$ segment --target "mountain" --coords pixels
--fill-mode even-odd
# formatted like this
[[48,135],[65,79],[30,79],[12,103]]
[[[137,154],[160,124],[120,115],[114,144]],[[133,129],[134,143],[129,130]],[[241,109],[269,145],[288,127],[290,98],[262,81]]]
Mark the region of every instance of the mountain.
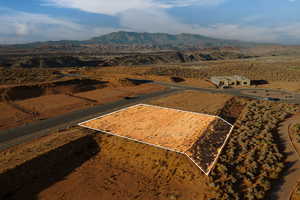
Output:
[[246,42],[235,40],[231,40],[217,39],[201,35],[192,34],[188,34],[184,33],[175,35],[163,33],[149,33],[127,32],[121,31],[119,32],[115,32],[86,40],[83,41],[73,40],[49,41],[45,42],[37,42],[25,44],[7,45],[2,45],[2,48],[10,47],[19,49],[34,48],[43,48],[66,49],[95,48],[94,47],[106,49],[118,49],[118,47],[122,47],[122,49],[132,50],[139,50],[144,48],[148,49],[171,50],[177,50],[196,49],[220,47],[235,47],[239,48],[248,47],[253,47],[261,45],[253,42]]
[[179,47],[177,48],[184,47],[201,47],[205,48],[216,47],[230,46],[239,47],[244,47],[253,46],[257,44],[250,42],[245,42],[234,40],[229,40],[217,39],[200,35],[192,34],[185,34],[187,33],[175,35],[163,33],[147,33],[127,32],[121,31],[119,32],[115,32],[105,35],[93,38],[84,42],[97,44],[116,45],[149,45],[162,46]]

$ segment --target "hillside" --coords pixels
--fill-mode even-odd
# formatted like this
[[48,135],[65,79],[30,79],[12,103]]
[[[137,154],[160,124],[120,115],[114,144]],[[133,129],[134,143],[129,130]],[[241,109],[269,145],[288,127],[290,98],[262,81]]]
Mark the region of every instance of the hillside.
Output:
[[248,47],[255,46],[255,43],[246,42],[231,40],[225,40],[212,38],[200,35],[190,34],[181,34],[175,35],[163,33],[147,33],[127,32],[121,31],[119,32],[115,32],[98,37],[95,37],[90,40],[84,42],[88,43],[101,44],[107,44],[114,45],[112,44],[127,45],[150,45],[164,47],[186,48],[187,47],[199,47],[203,48],[218,47],[228,46],[243,47]]
[[256,43],[239,41],[235,40],[229,40],[217,39],[200,35],[192,34],[181,34],[175,35],[163,33],[149,33],[127,32],[121,31],[119,32],[115,32],[86,40],[82,41],[76,40],[46,41],[47,42],[36,42],[24,44],[6,45],[0,45],[0,49],[31,49],[36,48],[51,49],[55,48],[55,50],[71,50],[76,51],[88,48],[93,50],[93,51],[97,50],[102,49],[113,51],[126,50],[132,51],[133,50],[173,50],[200,49],[204,48],[225,47],[227,46],[240,48],[247,47],[254,47],[259,45]]

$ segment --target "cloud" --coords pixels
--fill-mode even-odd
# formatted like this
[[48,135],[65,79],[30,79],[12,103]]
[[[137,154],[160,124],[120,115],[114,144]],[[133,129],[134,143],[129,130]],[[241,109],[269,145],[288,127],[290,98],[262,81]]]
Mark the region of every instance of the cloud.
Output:
[[29,34],[29,29],[27,25],[28,24],[17,24],[15,25],[16,29],[16,35],[20,35],[20,36]]
[[0,43],[10,44],[11,43],[19,43],[39,41],[56,40],[64,40],[62,39],[70,40],[87,39],[91,37],[120,30],[108,27],[90,27],[85,25],[79,24],[63,19],[57,18],[42,14],[35,14],[0,8],[1,11],[0,16]]
[[[146,11],[132,10],[129,12],[123,12],[120,16],[120,24],[128,29],[131,29],[135,31],[146,32],[161,32],[173,34],[186,33],[200,34],[212,37],[219,38],[237,40],[251,41],[262,42],[276,42],[279,38],[280,35],[278,30],[271,28],[260,27],[247,25],[227,24],[218,24],[207,26],[203,26],[191,24],[185,24],[175,17],[168,14],[162,10],[150,10]],[[289,29],[293,30],[291,26]],[[284,29],[282,27],[282,32]]]
[[253,24],[249,25],[249,22],[260,20],[262,16],[250,16],[244,19],[245,24],[234,24],[218,23],[218,24],[202,26],[194,24],[189,24],[181,22],[179,18],[169,15],[166,9],[177,7],[183,7],[195,5],[210,6],[218,5],[223,3],[227,0],[143,0],[133,0],[129,1],[119,0],[88,0],[84,1],[80,0],[46,0],[50,5],[55,6],[78,9],[88,12],[105,14],[110,15],[114,15],[119,17],[121,29],[142,32],[161,32],[174,34],[175,33],[189,33],[200,34],[213,37],[227,39],[262,42],[276,42],[281,41],[283,36],[288,37],[297,37],[298,31],[300,28],[292,29],[296,26],[288,27],[260,27]]
[[123,27],[137,31],[146,32],[155,32],[176,33],[183,32],[191,29],[192,28],[188,25],[181,23],[175,19],[176,18],[170,16],[166,13],[159,9],[154,9],[152,10],[143,11],[139,10],[131,10],[127,12],[123,12],[123,13],[119,15],[120,19],[120,25]]
[[201,6],[215,6],[223,3],[226,0],[183,0],[168,0],[164,2],[170,7],[183,7],[196,5]]
[[44,0],[46,5],[68,8],[78,9],[87,12],[102,14],[111,15],[116,15],[123,12],[130,10],[142,10],[154,8],[162,8],[183,7],[195,5],[217,5],[224,2],[226,0],[163,0],[165,1],[159,0],[127,0],[129,1],[121,0],[84,0],[86,1],[80,0]]
[[[168,0],[162,1],[154,7],[153,0],[133,0],[126,3],[124,1],[112,0],[107,4],[102,0],[96,1],[101,2],[108,7],[97,7],[96,2],[92,0],[87,1],[65,0],[51,0],[52,4],[55,1],[65,2],[70,1],[78,3],[77,7],[82,4],[86,4],[83,9],[94,9],[96,13],[103,12],[114,14],[119,18],[120,28],[104,27],[98,27],[90,25],[76,23],[72,21],[43,14],[35,14],[0,8],[0,43],[19,43],[37,41],[72,39],[77,40],[82,40],[120,30],[143,32],[161,32],[173,34],[188,33],[199,34],[217,38],[262,42],[271,42],[275,43],[282,42],[289,42],[294,44],[300,41],[300,23],[295,23],[273,26],[258,26],[256,21],[262,20],[263,16],[252,16],[242,19],[241,24],[222,23],[218,23],[210,25],[201,25],[184,23],[178,18],[169,14],[166,8],[171,7],[188,6],[193,4],[216,5],[224,1],[212,0],[208,4],[208,0],[188,0],[184,1],[174,0]],[[118,6],[112,10],[110,6],[119,2],[126,7]],[[95,2],[93,6],[88,2]]]

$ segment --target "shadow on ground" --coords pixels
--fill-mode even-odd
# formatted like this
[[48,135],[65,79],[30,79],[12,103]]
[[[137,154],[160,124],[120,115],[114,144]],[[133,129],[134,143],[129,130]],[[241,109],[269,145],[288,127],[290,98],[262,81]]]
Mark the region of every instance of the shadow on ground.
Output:
[[251,85],[263,85],[268,84],[268,81],[264,80],[252,80],[251,83]]
[[85,162],[90,159],[100,151],[100,148],[98,144],[94,139],[92,135],[88,135],[81,138],[33,159],[15,168],[11,169],[0,175],[0,199],[4,200],[23,199],[38,199],[37,196],[39,193],[53,184],[61,180]]
[[154,81],[150,80],[135,79],[128,78],[126,79],[136,85],[147,84],[147,83],[151,83]]

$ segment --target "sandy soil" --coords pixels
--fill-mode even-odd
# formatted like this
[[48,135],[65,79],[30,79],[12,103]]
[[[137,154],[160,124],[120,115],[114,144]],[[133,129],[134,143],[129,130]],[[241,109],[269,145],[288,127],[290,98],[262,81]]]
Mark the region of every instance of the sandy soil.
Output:
[[109,67],[97,69],[92,69],[89,71],[82,72],[82,73],[91,78],[101,78],[102,80],[106,80],[116,84],[119,79],[129,78],[136,79],[140,79],[158,81],[163,82],[174,83],[180,85],[186,85],[199,87],[206,88],[216,88],[215,85],[204,79],[186,78],[185,77],[183,82],[176,83],[169,76],[147,75],[143,74],[148,71],[152,67],[125,67],[119,66],[117,67]]
[[278,81],[276,82],[271,82],[268,84],[258,86],[258,88],[265,88],[280,89],[292,92],[300,92],[300,82],[290,82]]
[[226,102],[230,100],[233,97],[229,95],[219,94],[213,94],[201,92],[189,91],[184,91],[186,92],[179,93],[155,100],[146,102],[146,103],[159,106],[179,109],[196,112],[217,115],[219,110],[223,108]]
[[[150,84],[145,84],[143,85],[133,86],[119,87],[109,87],[101,89],[98,89],[86,92],[77,93],[71,96],[65,94],[47,95],[35,98],[12,102],[20,108],[18,109],[13,107],[5,103],[0,104],[1,113],[0,120],[0,130],[4,130],[10,128],[18,126],[40,119],[45,119],[51,117],[57,116],[63,114],[88,107],[97,104],[103,104],[115,101],[120,100],[127,96],[132,96],[149,93],[166,89],[162,86]],[[37,115],[32,115],[29,113],[37,113]],[[24,112],[24,110],[29,112]]]
[[[295,134],[295,132],[293,132],[292,128],[295,124],[300,123],[300,114],[297,115],[293,117],[294,120],[289,127],[289,133],[292,144],[297,152],[298,154],[299,156],[300,154],[300,144],[297,140],[297,138]],[[291,200],[300,200],[300,192],[299,187],[300,189],[300,185],[299,183],[297,187],[296,187],[294,192],[293,193]]]
[[277,98],[284,99],[288,100],[296,98],[294,97],[296,96],[285,91],[273,91],[266,89],[267,90],[262,90],[248,89],[250,90],[246,90],[242,91],[242,94],[253,95],[262,97],[267,98],[265,97]]
[[156,145],[180,152],[186,152],[196,143],[211,123],[217,119],[217,117],[198,114],[190,112],[183,112],[172,109],[166,109],[154,106],[138,105],[98,118],[82,124],[83,126],[112,133],[121,136],[123,136],[150,144]]
[[96,196],[99,199],[122,199],[127,200],[139,199],[143,200],[164,199],[206,199],[205,193],[207,178],[187,159],[181,155],[140,144],[134,143],[120,138],[104,136],[101,140],[102,151],[93,158],[85,163],[79,168],[61,181],[44,190],[38,195],[39,199],[95,199]]
[[77,99],[77,98],[66,95],[60,94],[62,95],[49,95],[36,98],[29,99],[21,101],[17,101],[16,103],[22,107],[27,109],[33,111],[40,113],[40,117],[42,118],[46,118],[61,114],[83,108],[90,105],[90,103],[81,99]]
[[48,136],[37,139],[34,140],[25,144],[22,144],[6,150],[0,152],[0,174],[7,170],[15,168],[15,167],[24,163],[49,151],[57,148],[86,135],[85,130],[83,131],[77,128],[73,129],[67,131],[54,133]]
[[[23,172],[31,177],[30,180],[22,178],[16,179],[18,182],[18,189],[9,193],[10,199],[56,199],[61,200],[92,199],[131,200],[135,199],[148,200],[159,199],[157,200],[178,199],[201,200],[208,199],[208,178],[188,159],[180,154],[163,150],[117,137],[100,134],[93,136],[93,141],[89,140],[87,144],[78,142],[87,136],[77,130],[71,130],[52,135],[1,153],[1,170],[18,166],[17,170],[13,170],[16,177],[24,177]],[[89,154],[89,151],[93,151],[93,156],[89,156],[79,162],[77,158],[85,154]],[[42,167],[35,164],[42,164],[35,160],[40,158],[48,167]],[[82,144],[84,147],[97,145],[97,148],[87,148],[80,150]],[[66,159],[60,159],[57,163],[56,159],[66,154]],[[7,188],[6,186],[1,188],[3,193]],[[41,159],[47,154],[46,160]],[[2,178],[7,176],[0,174]],[[73,145],[69,146],[70,140]]]
[[164,82],[176,84],[181,85],[191,86],[203,88],[216,88],[216,86],[210,82],[204,79],[185,78],[183,79],[186,81],[181,82],[177,82],[177,83],[173,81],[172,80],[170,77],[165,76],[161,76],[147,75],[148,76],[144,76],[143,78],[151,80]]
[[290,132],[290,126],[295,123],[299,119],[298,115],[294,115],[287,119],[283,122],[281,123],[279,128],[278,129],[278,133],[279,133],[282,140],[282,145],[286,146],[285,147],[283,154],[287,155],[285,159],[285,162],[287,166],[288,172],[279,180],[281,183],[280,188],[275,185],[274,186],[272,190],[273,190],[273,196],[270,197],[271,199],[275,197],[281,200],[290,199],[294,189],[296,188],[297,184],[300,179],[300,163],[299,156],[291,141]]
[[87,98],[94,100],[95,100],[100,103],[104,103],[108,101],[115,101],[119,99],[123,98],[127,96],[132,96],[141,94],[145,93],[149,93],[165,89],[164,87],[158,85],[150,84],[144,84],[146,85],[142,85],[131,87],[125,87],[107,88],[90,91],[87,92],[77,93],[76,96]]
[[0,117],[0,130],[6,129],[12,127],[18,126],[18,125],[32,121],[32,116],[23,112],[22,112],[15,108],[9,105],[4,103],[0,103],[0,108],[1,112]]

